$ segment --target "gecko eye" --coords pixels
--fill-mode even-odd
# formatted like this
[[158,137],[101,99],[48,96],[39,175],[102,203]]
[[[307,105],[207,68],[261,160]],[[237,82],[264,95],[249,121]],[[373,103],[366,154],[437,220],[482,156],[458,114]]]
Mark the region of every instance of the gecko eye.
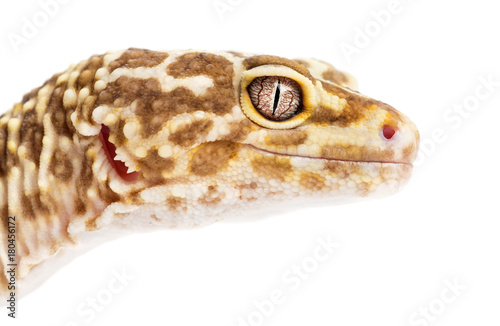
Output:
[[250,84],[247,89],[249,95],[254,108],[265,118],[272,121],[285,121],[300,113],[302,106],[302,91],[300,85],[295,81],[287,77],[273,76],[256,77]]
[[304,123],[314,112],[314,108],[318,106],[314,80],[288,67],[278,65],[271,64],[267,65],[261,65],[250,69],[242,73],[240,103],[241,101],[241,108],[246,117],[259,126],[270,129],[292,129]]

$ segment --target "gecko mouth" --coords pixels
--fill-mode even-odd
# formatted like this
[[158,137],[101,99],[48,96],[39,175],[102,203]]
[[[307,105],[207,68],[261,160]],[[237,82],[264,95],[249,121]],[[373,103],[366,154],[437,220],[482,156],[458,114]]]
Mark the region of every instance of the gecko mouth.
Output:
[[258,151],[270,154],[284,156],[292,157],[296,157],[310,159],[323,160],[340,162],[363,163],[372,163],[387,164],[402,165],[413,166],[413,164],[409,162],[396,161],[388,160],[365,160],[349,159],[345,159],[326,157],[318,157],[302,155],[276,152],[260,148],[250,144],[245,144],[248,146]]
[[[99,134],[99,138],[102,144],[102,147],[106,155],[108,162],[122,180],[129,182],[133,182],[138,180],[140,173],[136,171],[128,172],[129,169],[124,162],[116,158],[116,147],[109,139],[110,132],[109,127],[103,124]],[[396,161],[388,160],[368,160],[346,159],[327,157],[319,157],[286,153],[282,153],[260,148],[251,144],[242,144],[243,146],[247,146],[257,151],[264,153],[282,156],[294,157],[317,160],[358,163],[367,163],[390,164],[399,165],[414,166],[409,162]]]
[[99,134],[99,138],[102,144],[104,152],[105,152],[109,163],[118,175],[125,181],[132,182],[137,180],[139,176],[140,172],[132,172],[128,173],[128,168],[123,161],[116,159],[116,146],[109,141],[109,137],[110,131],[108,126],[102,125],[101,130]]

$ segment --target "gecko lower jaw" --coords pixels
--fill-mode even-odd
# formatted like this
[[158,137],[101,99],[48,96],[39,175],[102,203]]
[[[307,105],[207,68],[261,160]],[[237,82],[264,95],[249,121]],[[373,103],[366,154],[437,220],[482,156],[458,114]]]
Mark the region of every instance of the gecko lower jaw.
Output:
[[261,152],[269,154],[285,156],[292,157],[296,157],[310,159],[324,160],[331,161],[341,162],[364,163],[369,163],[390,164],[412,166],[414,164],[407,162],[395,161],[373,160],[368,160],[340,159],[334,158],[318,157],[301,155],[285,153],[281,153],[268,150],[260,148],[250,144],[244,144],[242,145],[247,146]]

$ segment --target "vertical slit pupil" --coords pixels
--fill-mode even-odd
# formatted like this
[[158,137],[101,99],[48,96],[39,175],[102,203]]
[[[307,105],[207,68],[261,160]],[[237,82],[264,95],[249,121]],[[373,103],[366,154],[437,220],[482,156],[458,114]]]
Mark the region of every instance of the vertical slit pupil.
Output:
[[272,115],[274,115],[279,103],[280,95],[280,85],[281,83],[279,78],[274,99]]

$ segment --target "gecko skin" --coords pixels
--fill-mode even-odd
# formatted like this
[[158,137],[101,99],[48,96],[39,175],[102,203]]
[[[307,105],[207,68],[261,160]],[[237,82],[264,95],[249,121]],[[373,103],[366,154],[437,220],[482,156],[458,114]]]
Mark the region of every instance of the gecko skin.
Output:
[[54,259],[80,244],[91,241],[91,235],[119,230],[144,231],[165,228],[187,228],[205,225],[229,217],[287,211],[297,206],[342,203],[353,199],[386,195],[397,191],[410,176],[419,141],[417,129],[409,119],[390,106],[357,93],[353,77],[321,61],[309,59],[293,60],[272,56],[222,52],[181,51],[159,52],[137,49],[130,49],[95,56],[53,76],[43,86],[32,91],[0,119],[0,298],[8,296],[8,216],[16,216],[16,236],[17,288],[23,291],[41,281],[41,266],[55,264]]

